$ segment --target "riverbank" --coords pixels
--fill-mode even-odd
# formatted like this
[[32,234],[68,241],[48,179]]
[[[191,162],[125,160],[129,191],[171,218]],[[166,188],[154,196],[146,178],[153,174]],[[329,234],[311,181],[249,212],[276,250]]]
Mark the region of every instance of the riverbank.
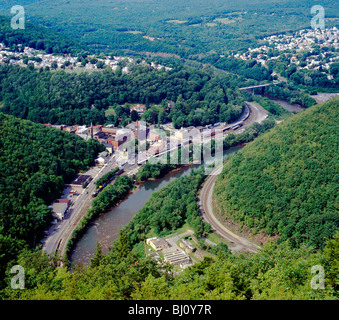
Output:
[[[126,225],[131,221],[135,214],[139,212],[153,193],[161,189],[177,178],[190,175],[192,169],[197,169],[202,165],[191,163],[172,170],[162,178],[154,179],[141,183],[134,189],[116,206],[106,212],[101,214],[93,221],[89,225],[82,237],[74,245],[72,250],[69,255],[69,261],[73,264],[82,263],[86,265],[89,264],[91,259],[96,251],[96,245],[98,241],[102,248],[102,252],[106,254],[114,241],[118,238],[120,229]],[[233,154],[242,148],[240,145],[235,147],[231,147],[224,151],[225,157]]]
[[94,220],[102,213],[117,205],[126,197],[133,187],[133,181],[130,177],[126,176],[120,176],[115,179],[114,184],[106,187],[97,197],[92,203],[92,207],[88,208],[86,213],[72,233],[70,238],[67,243],[65,251],[65,256],[69,261],[69,255],[74,245],[82,236],[86,231],[89,224]]
[[[190,174],[191,169],[200,167],[202,165],[191,163],[188,165],[183,165],[172,170],[161,178],[152,178],[147,181],[139,183],[136,188],[119,203],[119,205],[106,212],[99,215],[98,218],[91,222],[82,237],[77,241],[69,255],[69,260],[73,263],[81,263],[88,264],[96,251],[96,245],[98,241],[102,248],[103,253],[107,253],[113,241],[117,239],[119,235],[119,230],[124,227],[143,206],[152,194],[154,192],[165,186],[171,181],[181,176]],[[239,150],[248,142],[254,139],[259,135],[268,130],[274,125],[274,121],[266,121],[251,129],[249,134],[246,130],[239,134],[233,134],[225,138],[224,145],[224,156],[229,156]]]

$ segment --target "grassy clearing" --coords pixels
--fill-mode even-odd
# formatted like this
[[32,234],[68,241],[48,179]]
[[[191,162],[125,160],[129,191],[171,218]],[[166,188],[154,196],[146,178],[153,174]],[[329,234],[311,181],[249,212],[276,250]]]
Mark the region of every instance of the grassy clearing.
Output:
[[179,24],[183,24],[189,21],[185,20],[169,20],[166,22],[170,23]]
[[217,244],[223,243],[228,246],[230,245],[229,241],[228,241],[217,234],[218,233],[213,232],[209,234],[208,233],[207,239]]
[[142,32],[141,31],[133,30],[129,30],[127,31],[123,31],[123,33],[138,34],[142,34]]
[[242,18],[236,18],[232,19],[228,18],[216,18],[215,20],[214,18],[214,22],[218,22],[226,25],[234,23],[242,20]]
[[185,223],[182,227],[174,231],[174,232],[164,238],[169,238],[179,235],[188,231],[189,230],[193,231],[193,228],[187,223]]
[[111,105],[105,112],[105,115],[106,117],[110,115],[115,115],[115,111]]

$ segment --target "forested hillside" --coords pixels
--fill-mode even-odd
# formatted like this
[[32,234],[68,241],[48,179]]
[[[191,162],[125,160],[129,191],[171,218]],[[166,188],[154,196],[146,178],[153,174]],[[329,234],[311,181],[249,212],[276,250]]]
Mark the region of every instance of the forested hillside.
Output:
[[293,247],[305,243],[315,248],[323,247],[325,239],[331,237],[339,227],[339,211],[337,195],[339,190],[338,169],[339,162],[338,153],[338,134],[339,98],[335,99],[326,103],[314,106],[287,120],[277,126],[268,133],[257,139],[235,155],[225,166],[222,172],[217,179],[214,191],[217,205],[216,211],[222,216],[233,220],[252,229],[253,232],[261,231],[271,235],[279,235],[282,242],[288,238]]
[[[99,52],[123,52],[127,53],[142,52],[162,52],[176,54],[186,58],[192,55],[215,51],[220,54],[230,51],[251,48],[257,43],[258,39],[270,34],[309,27],[312,16],[310,12],[311,6],[320,4],[315,0],[282,0],[278,2],[274,0],[241,0],[237,1],[229,0],[213,0],[209,1],[195,0],[172,0],[168,1],[150,0],[141,1],[137,0],[114,1],[106,0],[63,0],[45,1],[25,0],[19,3],[25,7],[27,19],[33,23],[46,26],[69,37],[90,45]],[[322,2],[327,18],[338,17],[338,8],[336,0],[327,0]],[[0,13],[9,15],[11,6],[18,5],[17,0],[1,0],[0,5]],[[328,26],[331,21],[326,21]]]
[[[147,121],[153,123],[173,121],[175,127],[204,125],[221,121],[225,122],[233,121],[238,118],[242,111],[244,100],[239,91],[233,90],[239,83],[238,79],[232,76],[220,79],[201,70],[183,67],[178,67],[169,72],[154,70],[140,66],[135,66],[133,73],[128,75],[107,70],[90,73],[86,72],[78,73],[68,73],[64,71],[45,71],[39,72],[15,66],[1,66],[0,71],[0,100],[3,104],[1,111],[22,118],[41,123],[78,124],[103,124],[108,120],[112,123],[125,125],[131,121],[131,111],[129,106],[124,104],[139,103],[144,103],[148,109],[145,115]],[[110,107],[113,112],[106,118],[105,111]],[[175,102],[175,107],[167,108],[170,100]],[[156,108],[150,108],[152,104],[161,104]]]
[[[208,230],[208,225],[202,222],[197,205],[196,193],[203,179],[200,169],[188,176],[177,179],[151,197],[143,208],[129,224],[125,226],[107,254],[103,255],[99,247],[89,266],[73,267],[71,272],[65,268],[58,268],[55,258],[48,257],[44,251],[33,252],[25,250],[8,266],[6,279],[7,287],[0,292],[0,298],[6,299],[127,299],[183,299],[187,300],[212,299],[242,300],[257,299],[334,299],[338,297],[338,249],[339,233],[324,244],[323,248],[315,253],[313,249],[303,246],[296,248],[287,241],[280,243],[268,243],[255,254],[233,254],[220,249],[213,258],[209,257],[178,274],[173,272],[173,267],[166,264],[160,264],[145,255],[143,240],[151,229],[159,236],[167,234],[180,227],[186,220],[198,235]],[[12,264],[19,264],[25,268],[25,290],[14,290],[10,288],[11,275],[8,270]],[[323,265],[326,277],[324,290],[314,290],[310,285],[313,275],[309,270],[313,265]],[[310,108],[305,114],[313,111],[321,115],[321,110]],[[269,132],[262,137],[271,136]]]
[[8,17],[0,16],[0,43],[2,43],[12,51],[21,51],[25,46],[44,51],[48,54],[71,54],[75,55],[80,52],[89,49],[88,47],[66,37],[61,34],[56,33],[44,27],[40,27],[28,22],[25,23],[25,29],[11,29],[11,19]]
[[[267,244],[256,254],[243,254],[233,255],[221,251],[215,259],[207,258],[175,276],[172,267],[166,264],[160,265],[153,259],[144,257],[141,250],[132,247],[125,234],[121,233],[119,238],[105,257],[99,250],[88,267],[74,268],[71,273],[64,268],[57,268],[56,263],[43,252],[39,251],[33,253],[26,251],[19,256],[17,263],[26,268],[25,290],[13,290],[9,286],[0,292],[1,299],[46,300],[54,299],[61,300],[67,299],[92,300],[157,300],[161,299],[186,300],[322,300],[338,299],[338,282],[339,234],[327,242],[324,250],[315,253],[309,248],[291,248],[287,242],[279,245],[272,243]],[[310,271],[314,265],[320,265],[324,267],[325,279],[325,289],[311,289],[311,281],[314,276]],[[9,284],[12,275],[8,274],[7,283]]]
[[0,159],[1,165],[0,178],[0,279],[3,279],[3,272],[7,262],[16,257],[17,253],[25,247],[33,247],[39,244],[43,231],[51,220],[51,216],[48,205],[61,194],[65,182],[69,182],[78,170],[86,168],[93,163],[98,152],[102,150],[102,146],[94,140],[86,141],[77,136],[28,121],[19,119],[0,113]]

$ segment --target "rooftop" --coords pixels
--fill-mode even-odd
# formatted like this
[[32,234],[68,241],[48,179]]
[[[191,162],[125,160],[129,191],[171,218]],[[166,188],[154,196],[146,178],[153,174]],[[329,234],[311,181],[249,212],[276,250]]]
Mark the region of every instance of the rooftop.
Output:
[[155,246],[164,245],[168,245],[168,243],[165,239],[161,238],[157,239],[154,239],[150,240]]
[[76,185],[81,185],[92,179],[93,178],[89,175],[77,175],[77,177],[70,183]]
[[62,213],[67,209],[68,205],[67,203],[59,203],[55,202],[57,203],[53,203],[50,207],[53,212],[57,214],[59,213],[60,214]]

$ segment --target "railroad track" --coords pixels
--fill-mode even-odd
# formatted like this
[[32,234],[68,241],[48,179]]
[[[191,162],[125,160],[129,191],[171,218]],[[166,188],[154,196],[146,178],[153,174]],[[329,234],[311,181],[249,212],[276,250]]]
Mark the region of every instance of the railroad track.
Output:
[[214,170],[212,172],[206,179],[200,193],[199,200],[200,198],[200,212],[204,220],[210,224],[213,230],[225,239],[230,242],[230,250],[235,251],[243,249],[250,252],[257,253],[260,247],[246,239],[242,237],[237,235],[225,227],[215,216],[213,212],[212,203],[212,196],[215,183],[218,174],[222,172],[223,164]]

